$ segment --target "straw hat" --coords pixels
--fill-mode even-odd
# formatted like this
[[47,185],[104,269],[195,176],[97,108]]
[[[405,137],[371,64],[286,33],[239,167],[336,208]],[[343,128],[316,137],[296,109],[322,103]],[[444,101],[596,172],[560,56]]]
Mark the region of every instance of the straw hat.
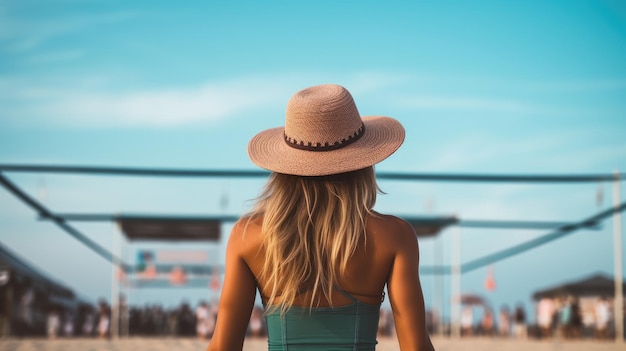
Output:
[[304,176],[320,176],[347,172],[369,167],[385,159],[397,150],[403,142],[405,134],[404,129],[398,121],[390,117],[378,116],[361,117],[350,93],[342,86],[330,84],[315,86],[299,91],[289,100],[286,111],[286,121],[285,126],[262,131],[252,138],[248,146],[248,153],[251,160],[260,167],[279,173]]

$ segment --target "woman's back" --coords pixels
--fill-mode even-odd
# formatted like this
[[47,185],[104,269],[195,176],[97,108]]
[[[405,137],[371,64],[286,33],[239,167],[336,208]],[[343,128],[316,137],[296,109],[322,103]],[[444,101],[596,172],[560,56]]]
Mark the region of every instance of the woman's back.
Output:
[[[367,218],[366,234],[349,261],[344,274],[340,275],[330,301],[322,294],[314,296],[305,282],[291,309],[281,316],[280,309],[267,314],[270,350],[283,350],[286,344],[292,350],[328,349],[345,350],[374,350],[379,312],[385,286],[387,283],[399,338],[412,345],[429,345],[431,341],[422,339],[419,330],[424,328],[423,312],[415,314],[414,311],[423,311],[423,300],[418,278],[418,250],[416,236],[408,223],[395,217],[374,213]],[[233,228],[229,249],[234,249],[256,283],[262,296],[267,296],[269,288],[261,275],[265,256],[261,231],[262,217],[243,219]],[[396,310],[400,306],[406,306],[406,311]],[[314,308],[309,310],[312,299]]]
[[[350,294],[363,303],[374,304],[379,304],[392,267],[395,255],[399,247],[406,245],[407,241],[403,236],[414,235],[407,223],[395,217],[374,213],[367,218],[366,233],[364,238],[358,245],[346,268],[345,273],[340,275],[337,287],[332,295],[332,306],[340,306],[350,304],[351,300],[339,291],[340,289]],[[246,219],[235,228],[234,232],[241,230],[243,245],[242,256],[258,283],[262,298],[268,296],[270,288],[265,286],[267,282],[261,279],[265,254],[261,232],[262,217],[252,219],[248,224]],[[303,281],[301,294],[297,296],[293,306],[309,306],[312,298],[315,306],[323,307],[331,306],[331,302],[324,295],[312,297],[308,284]]]

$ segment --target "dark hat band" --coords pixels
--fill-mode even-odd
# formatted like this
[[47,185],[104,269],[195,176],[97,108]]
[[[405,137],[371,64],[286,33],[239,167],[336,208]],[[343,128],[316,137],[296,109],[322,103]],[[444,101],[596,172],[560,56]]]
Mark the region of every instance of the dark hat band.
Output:
[[292,138],[288,136],[284,132],[284,140],[286,144],[293,148],[302,150],[311,151],[328,151],[338,149],[348,145],[360,139],[365,132],[365,125],[362,123],[360,127],[357,131],[345,138],[340,141],[335,141],[334,143],[324,142],[315,142],[299,140]]

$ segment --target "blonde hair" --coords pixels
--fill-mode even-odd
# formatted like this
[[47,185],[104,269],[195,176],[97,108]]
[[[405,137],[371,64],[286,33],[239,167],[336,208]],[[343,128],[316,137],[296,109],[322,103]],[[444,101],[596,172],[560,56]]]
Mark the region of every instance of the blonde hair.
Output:
[[377,193],[382,193],[377,185],[373,167],[363,169],[336,175],[317,177],[305,177],[276,173],[272,173],[253,210],[252,217],[262,216],[262,240],[265,256],[260,278],[264,283],[264,292],[267,296],[268,312],[280,310],[282,315],[291,307],[303,288],[311,292],[310,309],[314,303],[313,297],[322,293],[332,305],[332,290],[337,287],[338,278],[345,272],[349,259],[354,253],[360,241],[365,239],[366,218],[371,212],[376,200]]

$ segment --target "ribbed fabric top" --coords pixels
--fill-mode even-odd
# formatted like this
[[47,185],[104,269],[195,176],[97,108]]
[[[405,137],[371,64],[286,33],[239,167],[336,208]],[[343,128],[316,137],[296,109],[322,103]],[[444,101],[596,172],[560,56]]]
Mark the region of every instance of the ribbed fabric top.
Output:
[[266,315],[268,334],[268,351],[312,351],[316,350],[333,351],[374,351],[377,343],[376,337],[377,333],[380,309],[380,304],[374,305],[362,303],[346,292],[340,290],[344,295],[352,300],[353,304],[336,307],[321,307],[310,309],[306,307],[292,307],[282,317],[279,310]]

